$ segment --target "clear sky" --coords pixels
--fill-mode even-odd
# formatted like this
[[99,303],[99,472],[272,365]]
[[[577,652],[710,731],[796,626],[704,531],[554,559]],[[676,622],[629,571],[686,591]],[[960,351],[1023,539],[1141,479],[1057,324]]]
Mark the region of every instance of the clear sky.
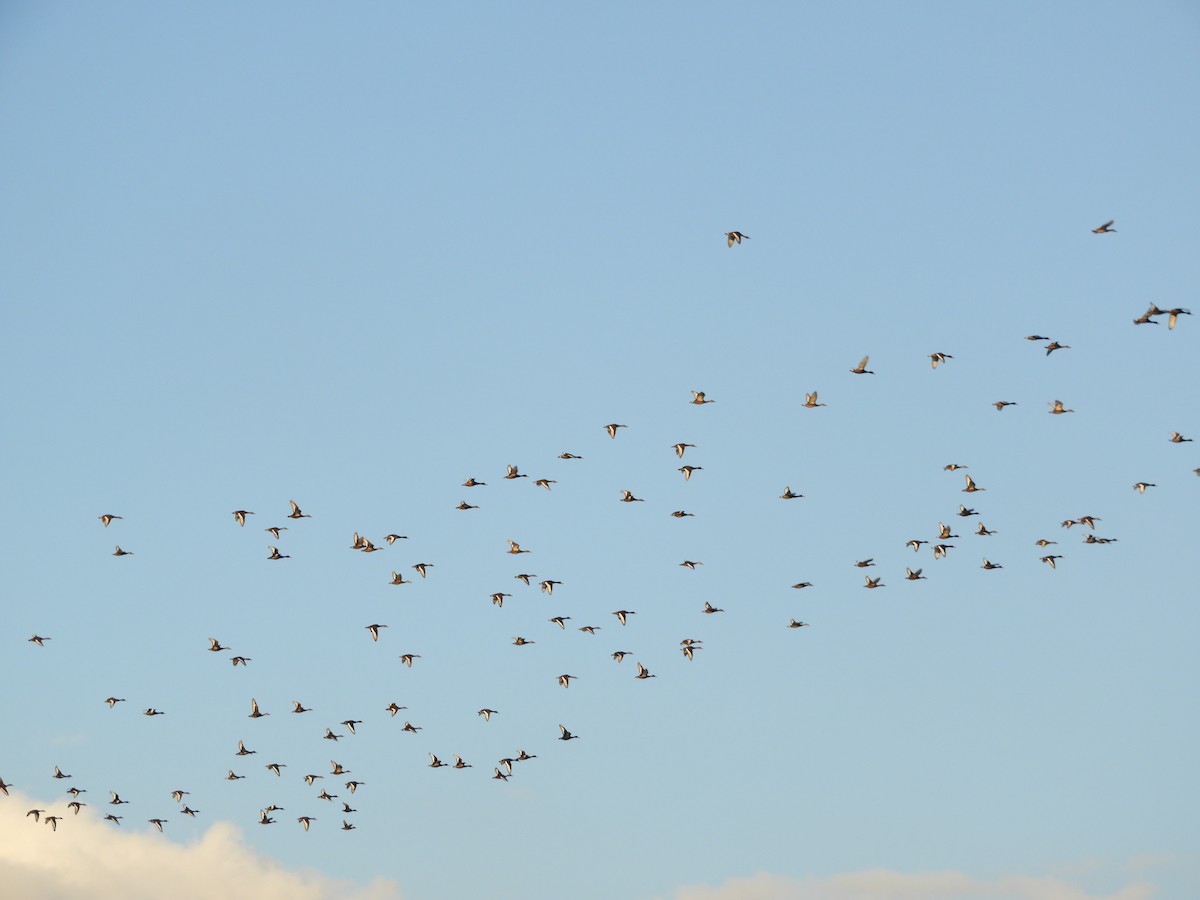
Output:
[[[214,896],[236,882],[247,896],[675,900],[966,900],[1170,900],[1200,896],[1196,612],[1200,316],[1134,326],[1147,307],[1197,307],[1200,9],[1194,2],[832,3],[12,3],[0,5],[0,412],[4,436],[0,779],[0,878],[32,898]],[[939,521],[954,527],[949,556],[934,560]],[[25,815],[33,807],[64,817],[55,831]],[[535,754],[493,781],[498,759]],[[431,769],[428,753],[473,767]],[[356,531],[381,552],[351,550]]]

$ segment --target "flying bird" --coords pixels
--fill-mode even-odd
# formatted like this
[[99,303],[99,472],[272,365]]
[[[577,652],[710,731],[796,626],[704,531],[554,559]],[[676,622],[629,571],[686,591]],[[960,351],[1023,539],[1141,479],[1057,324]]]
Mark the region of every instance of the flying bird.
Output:
[[853,368],[849,371],[855,374],[876,374],[872,371],[865,369],[869,361],[869,356],[864,356],[855,368]]
[[1115,222],[1115,220],[1110,220],[1096,228],[1092,229],[1092,233],[1099,234],[1112,233],[1116,233],[1116,229],[1111,227]]
[[1193,314],[1189,310],[1181,308],[1174,308],[1166,311],[1166,313],[1169,317],[1168,322],[1168,328],[1174,330],[1179,315],[1189,315]]
[[735,243],[739,244],[744,240],[750,240],[749,236],[745,235],[738,231],[733,231],[725,233],[727,239],[727,247],[732,247]]
[[254,513],[246,510],[236,510],[232,513],[239,526],[245,527],[246,517],[250,515],[254,515]]

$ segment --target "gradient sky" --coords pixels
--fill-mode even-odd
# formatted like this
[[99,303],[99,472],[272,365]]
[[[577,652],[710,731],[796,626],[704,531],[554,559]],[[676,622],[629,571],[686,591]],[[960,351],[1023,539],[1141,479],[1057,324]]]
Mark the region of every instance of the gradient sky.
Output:
[[[1188,2],[742,4],[13,3],[0,6],[0,365],[4,440],[0,777],[15,787],[0,803],[0,873],[35,897],[83,897],[88,873],[128,898],[121,872],[213,872],[216,857],[269,875],[283,895],[411,898],[1011,898],[1021,900],[1192,898],[1200,892],[1194,511],[1200,486],[1199,320],[1133,326],[1146,307],[1200,306],[1193,220],[1200,186],[1200,7]],[[905,548],[907,539],[934,540],[941,520],[961,535],[947,560]],[[109,789],[130,800],[120,831],[102,821]],[[531,752],[508,783],[489,780],[497,759]],[[521,571],[563,582],[551,598],[513,579]],[[67,816],[56,834],[24,816],[33,805]],[[90,805],[72,817],[56,764]],[[468,771],[429,769],[428,752],[472,763]],[[347,717],[364,723],[335,744],[320,735]],[[1037,538],[1057,540],[1058,569],[1041,564]],[[1083,514],[1114,544],[1083,546]],[[351,799],[330,759],[365,783]],[[365,556],[349,549],[356,531],[384,548]],[[189,820],[169,796],[178,787],[201,815]],[[268,803],[285,807],[270,828],[256,823]],[[684,637],[704,641],[692,663],[678,651]],[[1048,357],[1034,333],[1071,346]],[[987,492],[966,495],[960,463]],[[292,498],[313,518],[285,521]],[[848,372],[867,353],[874,376]],[[252,696],[271,717],[248,720]],[[724,231],[751,236],[728,250]]]

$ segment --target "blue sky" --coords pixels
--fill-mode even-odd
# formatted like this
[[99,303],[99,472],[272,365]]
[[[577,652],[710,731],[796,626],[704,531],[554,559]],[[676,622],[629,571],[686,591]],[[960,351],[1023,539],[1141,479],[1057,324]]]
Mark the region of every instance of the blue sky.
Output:
[[[1176,898],[1199,890],[1193,720],[1196,443],[1170,444],[1172,430],[1200,438],[1196,320],[1133,326],[1147,306],[1194,307],[1200,14],[1193,3],[922,4],[382,4],[15,4],[0,10],[0,276],[5,433],[2,708],[12,727],[0,764],[15,797],[0,801],[1,871],[49,897],[80,859],[211,869],[210,852],[276,873],[285,893],[455,898],[894,897]],[[28,805],[65,810],[57,764],[91,805],[52,833],[24,817]],[[961,534],[947,560],[904,547],[912,537],[934,543],[939,521]],[[316,792],[345,794],[331,758],[364,781],[347,816]],[[101,820],[109,789],[131,800],[120,837]],[[505,784],[487,776],[520,747],[535,755]],[[562,581],[551,598],[513,579],[518,571]],[[428,769],[428,752],[472,763],[468,771]],[[364,724],[335,744],[320,735],[347,717]],[[1041,564],[1036,539],[1057,540],[1058,569]],[[1083,546],[1083,514],[1114,544]],[[168,795],[179,787],[202,814],[190,821]],[[384,548],[365,556],[348,549],[356,531]],[[286,808],[270,828],[255,824],[268,803]],[[678,650],[689,636],[705,644],[691,663]],[[1048,357],[1034,333],[1071,346]],[[966,495],[961,463],[986,492]],[[287,522],[290,498],[313,518]],[[874,376],[848,372],[867,353]],[[252,696],[271,717],[247,720]]]

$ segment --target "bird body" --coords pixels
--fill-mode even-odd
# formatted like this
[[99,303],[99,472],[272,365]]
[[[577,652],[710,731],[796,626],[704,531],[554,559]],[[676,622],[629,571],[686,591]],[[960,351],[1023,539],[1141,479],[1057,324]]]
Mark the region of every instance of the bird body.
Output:
[[852,368],[850,371],[855,374],[875,374],[874,372],[866,369],[869,361],[869,356],[864,356],[856,367]]

